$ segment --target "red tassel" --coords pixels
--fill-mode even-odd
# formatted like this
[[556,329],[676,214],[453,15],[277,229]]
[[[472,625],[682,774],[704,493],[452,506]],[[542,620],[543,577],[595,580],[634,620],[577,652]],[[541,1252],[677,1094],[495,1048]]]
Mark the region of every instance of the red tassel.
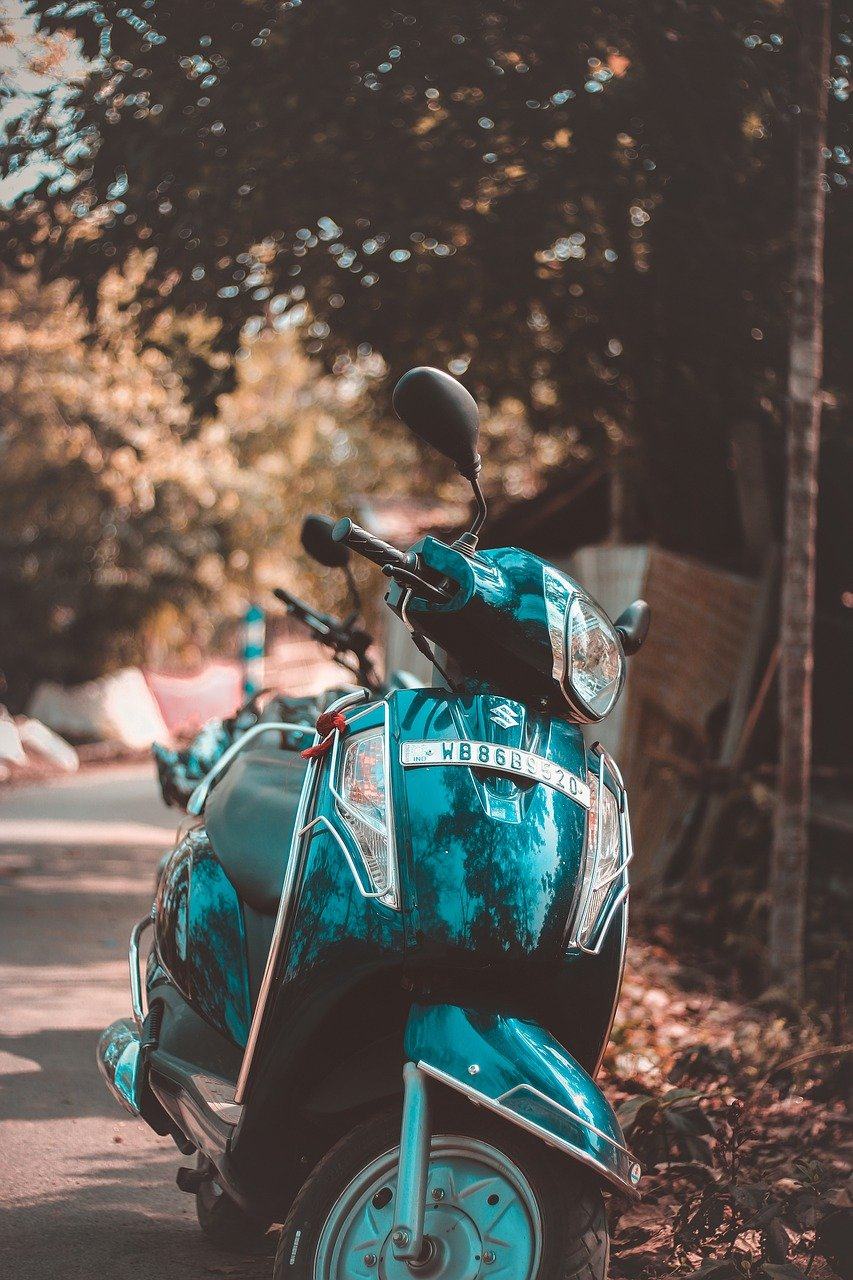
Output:
[[311,759],[324,755],[330,748],[332,744],[335,729],[342,735],[347,731],[347,721],[342,712],[324,712],[317,718],[316,729],[322,740],[314,745],[301,751],[302,758]]

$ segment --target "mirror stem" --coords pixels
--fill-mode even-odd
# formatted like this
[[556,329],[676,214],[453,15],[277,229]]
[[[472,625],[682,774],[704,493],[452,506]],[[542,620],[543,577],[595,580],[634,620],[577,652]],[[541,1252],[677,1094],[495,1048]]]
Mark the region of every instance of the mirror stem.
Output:
[[479,483],[476,477],[468,477],[474,491],[477,509],[471,528],[456,539],[453,544],[454,548],[469,556],[475,554],[478,544],[478,535],[485,521],[487,514],[487,505]]
[[476,538],[483,526],[485,522],[487,514],[487,505],[480,485],[478,480],[475,477],[471,482],[477,506],[477,512],[474,521],[470,530],[470,534]]

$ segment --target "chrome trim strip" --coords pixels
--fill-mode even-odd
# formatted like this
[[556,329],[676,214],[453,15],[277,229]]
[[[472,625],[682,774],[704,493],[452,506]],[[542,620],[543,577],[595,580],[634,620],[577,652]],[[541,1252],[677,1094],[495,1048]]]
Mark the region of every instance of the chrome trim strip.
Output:
[[599,942],[592,948],[588,948],[583,944],[577,943],[578,947],[584,954],[593,955],[599,955],[602,946],[604,937],[616,911],[629,895],[629,887],[626,883],[615,897],[610,907],[603,918],[603,922],[599,929]]
[[143,1003],[143,990],[140,970],[139,951],[139,944],[142,933],[155,921],[156,908],[153,904],[149,913],[138,922],[131,931],[128,954],[132,1013],[137,1029],[141,1032],[145,1014]]
[[[630,891],[628,867],[634,856],[628,812],[627,794],[620,770],[613,759],[599,741],[592,745],[592,751],[600,757],[597,784],[597,809],[598,819],[592,872],[585,894],[575,914],[572,936],[566,948],[578,950],[583,954],[593,956],[599,954],[610,925],[618,909],[627,898]],[[600,818],[605,787],[604,776],[605,764],[617,788],[614,794],[618,808],[621,858],[618,867],[601,881],[595,879],[602,852],[603,824]],[[582,927],[592,894],[598,890],[616,882],[622,876],[624,883],[599,921],[594,922],[593,931],[599,939],[592,947],[580,942],[578,934]],[[624,969],[624,939],[622,965]]]
[[579,1162],[594,1170],[620,1189],[635,1197],[639,1194],[634,1185],[585,1152],[555,1135],[548,1130],[484,1094],[478,1092],[456,1078],[421,1060],[417,1065],[425,1073],[466,1096],[475,1105],[480,1105],[495,1112],[510,1122],[538,1137],[549,1145],[571,1156]]
[[497,1098],[497,1102],[506,1105],[506,1100],[518,1092],[527,1092],[549,1105],[600,1138],[606,1141],[622,1154],[630,1159],[634,1159],[629,1149],[609,1135],[533,1086],[528,1083],[522,1082],[508,1090]]
[[341,851],[351,872],[359,893],[365,899],[373,900],[380,899],[387,891],[378,891],[370,892],[365,890],[361,884],[358,869],[341,835],[325,815],[319,815],[303,827],[299,833],[301,837],[321,824],[333,838]]
[[231,762],[249,743],[262,734],[269,732],[290,732],[315,733],[314,729],[311,725],[283,722],[265,722],[254,725],[247,730],[225,750],[193,792],[187,804],[187,812],[194,816],[198,816],[202,813],[208,796],[215,781]]
[[614,992],[610,1014],[605,1033],[602,1039],[601,1046],[594,1068],[590,1074],[594,1080],[601,1067],[611,1036],[620,998],[626,963],[629,910],[627,904],[622,917],[622,925],[620,943],[620,952],[619,975],[614,988]]
[[[390,713],[387,699],[371,701],[371,705],[358,712],[347,721],[347,731],[351,732],[357,721],[381,704],[383,711],[383,767],[385,776],[386,796],[385,835],[388,846],[389,868],[389,883],[383,891],[375,894],[365,894],[360,890],[365,897],[375,898],[396,910],[400,910],[400,880],[394,821],[393,787],[391,769],[390,734]],[[342,735],[334,730],[334,741],[332,747],[329,772],[329,790],[342,817],[348,813],[357,821],[364,821],[338,790],[337,783]]]
[[[584,878],[587,882],[575,914],[575,930],[579,932],[583,925],[591,898],[594,891],[597,871],[600,860],[603,842],[603,823],[602,819],[604,780],[604,758],[602,754],[599,761],[599,766],[596,791],[596,841],[592,859],[590,874],[586,877],[586,862],[590,855],[585,846],[584,855]],[[580,946],[576,932],[570,945]]]
[[391,735],[390,722],[390,709],[387,701],[383,699],[384,731],[384,740],[383,763],[386,787],[386,825],[388,844],[389,870],[394,880],[388,887],[388,891],[393,893],[393,901],[387,903],[398,910],[402,910],[402,889],[396,837],[394,794],[392,772],[390,739]]
[[[243,1104],[249,1074],[257,1044],[290,911],[300,862],[301,830],[305,824],[305,818],[318,773],[318,757],[310,760],[303,784],[293,830],[285,875],[269,951],[235,1090],[235,1102]],[[338,699],[327,710],[332,713],[369,697],[369,690],[359,689]],[[315,729],[313,745],[317,745],[320,739]]]
[[[235,1090],[235,1102],[240,1103],[244,1101],[246,1085],[270,992],[292,899],[300,861],[299,852],[300,835],[318,771],[317,758],[313,758],[309,762],[301,793],[289,851],[287,865],[273,931],[270,947]],[[320,739],[315,732],[315,743]]]

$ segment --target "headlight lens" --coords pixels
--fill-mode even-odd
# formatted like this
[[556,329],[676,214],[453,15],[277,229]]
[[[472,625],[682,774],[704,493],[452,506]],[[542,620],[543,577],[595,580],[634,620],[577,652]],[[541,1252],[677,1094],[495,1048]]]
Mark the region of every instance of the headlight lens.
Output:
[[621,692],[625,671],[625,661],[614,627],[607,617],[588,599],[580,595],[574,595],[566,614],[566,630],[564,691],[572,702],[576,702],[583,713],[593,720],[600,720],[611,710]]
[[385,765],[384,730],[356,736],[345,743],[340,774],[340,801],[337,807],[341,817],[355,840],[373,886],[387,905],[398,907],[397,867],[392,852],[388,820]]
[[602,788],[601,803],[599,807],[599,777],[588,771],[591,802],[588,812],[584,873],[579,900],[579,909],[582,914],[575,932],[576,940],[583,946],[588,946],[593,935],[603,907],[615,880],[622,860],[621,835],[618,805],[615,795],[607,786]]

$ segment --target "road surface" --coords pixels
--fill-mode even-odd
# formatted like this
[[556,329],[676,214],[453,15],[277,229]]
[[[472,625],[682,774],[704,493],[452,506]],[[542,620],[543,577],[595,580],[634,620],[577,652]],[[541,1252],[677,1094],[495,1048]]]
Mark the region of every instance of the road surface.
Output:
[[270,1258],[245,1259],[214,1249],[197,1228],[193,1199],[175,1188],[175,1171],[183,1161],[170,1138],[160,1138],[120,1109],[102,1083],[93,1058],[98,1032],[112,1020],[129,1012],[126,951],[130,927],[150,906],[154,866],[174,835],[177,812],[161,805],[151,765],[133,765],[88,771],[75,779],[0,792],[0,1278],[11,1280],[208,1280],[210,1276],[269,1277]]

